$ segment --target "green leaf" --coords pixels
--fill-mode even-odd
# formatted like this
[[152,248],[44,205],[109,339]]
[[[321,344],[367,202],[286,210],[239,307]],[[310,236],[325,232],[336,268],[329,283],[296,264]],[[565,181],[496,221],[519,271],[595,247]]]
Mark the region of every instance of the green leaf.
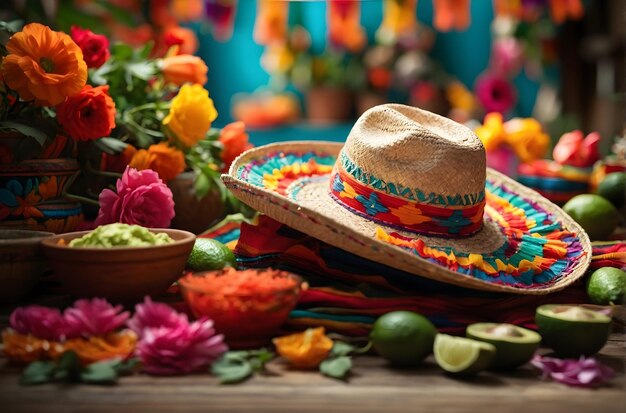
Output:
[[121,361],[117,364],[114,367],[118,375],[129,375],[135,372],[140,362],[138,358],[132,358],[125,361]]
[[62,380],[66,379],[71,381],[76,382],[80,381],[80,377],[82,368],[79,358],[74,351],[65,351],[58,360],[54,376],[55,379]]
[[346,356],[355,350],[355,347],[347,343],[340,341],[335,341],[329,355],[329,358],[344,356]]
[[199,199],[203,198],[209,191],[211,187],[211,183],[209,178],[206,174],[202,173],[197,173],[194,183],[195,196]]
[[125,43],[117,42],[111,48],[111,56],[117,60],[126,61],[132,58],[133,54],[133,50],[131,46]]
[[223,359],[216,362],[212,365],[211,373],[220,379],[220,383],[225,384],[233,384],[241,382],[249,378],[253,373],[253,368],[247,361],[241,362],[233,362]]
[[122,153],[128,145],[128,144],[117,139],[108,137],[104,137],[94,141],[95,146],[99,148],[102,151],[110,155],[116,155]]
[[51,381],[52,375],[55,369],[55,364],[51,361],[36,361],[29,364],[23,372],[20,379],[20,384],[25,385],[33,385],[45,383]]
[[127,69],[133,76],[146,81],[150,79],[155,73],[155,69],[154,65],[149,62],[138,62],[136,63],[132,63],[127,65]]
[[319,367],[320,372],[326,376],[338,379],[344,379],[347,375],[352,367],[352,362],[350,357],[346,356],[342,356],[340,357],[327,359],[322,362]]
[[135,25],[134,19],[132,14],[126,10],[109,2],[105,0],[97,0],[97,4],[108,11],[111,16],[115,21],[131,27]]
[[11,34],[16,33],[22,30],[22,28],[24,25],[24,21],[22,20],[14,20],[12,21],[4,22],[0,22],[0,30],[3,31],[7,32]]
[[97,384],[97,383],[106,384],[115,383],[118,378],[118,373],[115,367],[120,364],[120,360],[106,360],[99,362],[93,363],[87,366],[81,374],[80,378],[82,382]]
[[12,121],[2,121],[0,124],[0,130],[14,130],[24,135],[32,138],[36,140],[39,145],[43,147],[48,137],[44,132],[31,126],[16,122]]

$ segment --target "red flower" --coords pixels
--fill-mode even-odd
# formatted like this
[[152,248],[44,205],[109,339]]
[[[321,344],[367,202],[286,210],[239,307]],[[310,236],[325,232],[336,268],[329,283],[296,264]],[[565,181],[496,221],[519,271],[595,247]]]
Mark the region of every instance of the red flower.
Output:
[[248,141],[249,138],[247,133],[245,133],[245,124],[242,122],[234,122],[225,126],[220,133],[219,140],[224,146],[221,156],[224,166],[223,171],[227,171],[233,161],[243,152],[253,147]]
[[87,29],[83,29],[76,26],[71,26],[71,37],[83,52],[83,57],[86,63],[89,68],[97,68],[103,65],[107,61],[110,56],[109,45],[109,40],[103,35],[98,35]]
[[68,98],[61,104],[57,107],[57,118],[60,124],[65,130],[69,136],[76,140],[84,141],[93,140],[103,137],[108,136],[115,125],[115,105],[112,99],[108,94],[108,85],[95,87],[86,85],[79,93]]

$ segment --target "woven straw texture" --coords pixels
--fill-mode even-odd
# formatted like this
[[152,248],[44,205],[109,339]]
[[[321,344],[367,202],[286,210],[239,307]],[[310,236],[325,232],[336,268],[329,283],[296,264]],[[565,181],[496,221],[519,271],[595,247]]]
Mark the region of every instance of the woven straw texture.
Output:
[[[237,171],[252,161],[277,152],[314,152],[338,157],[343,144],[327,142],[290,142],[267,145],[247,151],[233,162],[228,175],[222,175],[222,180],[235,196],[247,204],[287,225],[337,247],[369,259],[421,276],[453,284],[482,290],[541,295],[560,290],[576,281],[585,273],[591,258],[591,244],[583,229],[559,208],[532,190],[497,172],[485,168],[484,150],[479,140],[466,128],[424,111],[426,119],[416,118],[413,111],[408,119],[403,107],[396,105],[386,105],[356,122],[344,150],[370,173],[398,181],[404,178],[407,185],[417,186],[418,179],[420,188],[454,195],[460,193],[474,193],[484,189],[485,177],[497,186],[502,185],[550,212],[565,230],[577,234],[583,251],[567,275],[542,288],[523,288],[488,282],[432,263],[406,250],[378,239],[375,235],[377,226],[385,229],[384,224],[376,223],[352,213],[332,199],[328,192],[330,175],[319,176],[302,186],[290,198],[254,185],[237,177]],[[458,251],[470,253],[489,253],[501,246],[505,240],[503,234],[495,223],[486,218],[482,230],[472,236],[464,238],[440,238],[393,230],[411,238],[420,239],[432,246],[451,247]],[[404,148],[416,146],[413,151],[402,150],[403,145],[382,152],[380,135],[389,132],[393,141],[405,140]],[[428,129],[411,125],[415,121],[421,123],[435,122],[435,126],[429,125]],[[441,135],[452,137],[442,141]],[[424,156],[421,161],[414,158]]]

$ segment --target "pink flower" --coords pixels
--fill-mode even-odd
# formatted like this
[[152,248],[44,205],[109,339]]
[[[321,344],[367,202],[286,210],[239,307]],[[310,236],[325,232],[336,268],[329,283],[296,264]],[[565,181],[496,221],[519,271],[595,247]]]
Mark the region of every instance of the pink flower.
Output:
[[544,357],[537,355],[531,360],[531,364],[540,370],[544,379],[549,377],[556,381],[570,386],[583,387],[597,387],[609,380],[614,376],[614,371],[610,368],[601,364],[595,358],[587,358],[581,357],[579,360]]
[[486,112],[494,112],[505,113],[512,109],[515,104],[517,99],[515,90],[511,83],[505,79],[493,74],[485,73],[478,78],[475,85],[475,91],[479,100]]
[[122,312],[122,305],[113,306],[104,299],[98,298],[91,299],[93,300],[82,299],[75,302],[74,306],[65,310],[64,315],[68,328],[68,335],[73,337],[78,336],[102,336],[124,325],[130,314],[127,312]]
[[71,26],[71,36],[75,43],[79,46],[82,51],[85,62],[89,68],[97,68],[103,65],[110,57],[109,42],[106,36],[96,34],[89,30],[75,26]]
[[174,204],[172,192],[153,170],[148,169],[140,171],[133,168],[127,167],[120,180],[119,178],[116,185],[117,193],[109,189],[104,189],[99,195],[100,210],[95,224],[100,225],[118,222],[122,223],[139,225],[150,228],[164,228],[169,226],[174,215]]
[[216,335],[212,320],[202,319],[192,323],[180,323],[175,326],[167,326],[156,328],[144,328],[143,335],[137,346],[136,353],[142,363],[144,372],[156,375],[166,375],[190,373],[205,367],[220,357],[227,349],[222,335]]
[[13,311],[10,317],[10,326],[19,333],[26,335],[31,334],[39,339],[58,341],[64,339],[67,331],[67,325],[59,309],[33,305],[32,306],[20,307]]
[[135,305],[135,315],[128,321],[127,326],[137,334],[139,338],[143,337],[145,329],[157,329],[162,327],[175,328],[180,325],[188,324],[188,319],[186,315],[177,312],[171,307],[166,304],[153,302],[149,296],[146,296],[143,303]]
[[514,76],[520,71],[523,64],[523,49],[520,43],[517,39],[509,37],[494,41],[492,48],[492,52],[490,66],[497,74],[506,77]]

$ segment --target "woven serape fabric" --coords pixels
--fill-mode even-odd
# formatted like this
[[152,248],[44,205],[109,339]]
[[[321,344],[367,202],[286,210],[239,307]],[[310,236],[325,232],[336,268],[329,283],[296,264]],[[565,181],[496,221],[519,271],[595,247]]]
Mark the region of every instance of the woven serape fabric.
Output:
[[[462,334],[467,325],[476,322],[505,322],[534,329],[535,307],[549,303],[586,303],[587,299],[583,283],[579,282],[562,291],[544,296],[530,296],[480,291],[438,282],[401,271],[357,256],[329,245],[286,226],[266,216],[260,216],[256,225],[230,221],[223,226],[219,225],[201,236],[227,241],[238,240],[234,248],[240,266],[245,268],[268,267],[280,268],[303,275],[309,283],[309,288],[303,292],[296,310],[291,313],[289,327],[304,328],[314,326],[325,326],[328,330],[351,336],[366,336],[377,317],[390,311],[407,310],[418,312],[429,318],[441,332]],[[612,242],[594,245],[592,268],[607,266],[626,268],[626,242]]]

